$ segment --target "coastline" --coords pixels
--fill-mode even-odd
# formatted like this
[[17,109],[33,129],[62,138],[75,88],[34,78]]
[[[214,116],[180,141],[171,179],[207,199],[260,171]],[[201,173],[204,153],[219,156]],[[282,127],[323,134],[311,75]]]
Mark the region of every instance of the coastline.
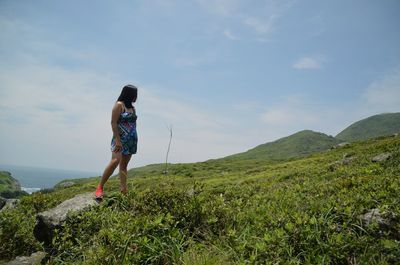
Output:
[[21,187],[21,190],[27,192],[28,194],[32,194],[34,192],[39,191],[43,188],[33,188]]
[[7,171],[11,173],[14,178],[18,180],[21,186],[21,190],[25,191],[30,194],[33,192],[43,189],[52,188],[58,183],[66,179],[76,179],[93,177],[101,175],[99,173],[64,169],[45,168],[37,167],[26,166],[12,165],[0,164],[0,170]]

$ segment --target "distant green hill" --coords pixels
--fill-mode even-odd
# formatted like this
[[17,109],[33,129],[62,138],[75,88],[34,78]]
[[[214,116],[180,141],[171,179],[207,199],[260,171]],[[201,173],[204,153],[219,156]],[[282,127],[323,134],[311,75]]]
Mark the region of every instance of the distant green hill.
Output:
[[4,171],[0,171],[0,192],[6,191],[7,190],[11,191],[20,190],[20,186],[17,180],[12,177],[11,174],[11,173]]
[[345,129],[336,136],[337,139],[345,141],[353,141],[364,140],[382,136],[385,136],[400,132],[400,113],[386,113],[372,116],[354,123]]
[[4,197],[5,198],[12,198],[17,197],[21,195],[25,195],[26,193],[22,191],[19,183],[16,179],[12,177],[10,172],[5,171],[0,171],[0,196]]
[[246,152],[233,155],[223,158],[226,159],[263,159],[278,160],[290,158],[299,157],[326,150],[343,141],[341,141],[331,136],[326,135],[326,134],[309,130],[303,130],[292,135],[281,138],[273,142],[262,144]]

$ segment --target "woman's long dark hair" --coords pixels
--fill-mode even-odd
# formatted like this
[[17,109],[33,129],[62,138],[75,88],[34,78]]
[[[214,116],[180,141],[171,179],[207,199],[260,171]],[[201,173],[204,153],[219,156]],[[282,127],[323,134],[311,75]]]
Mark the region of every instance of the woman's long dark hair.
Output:
[[133,108],[132,103],[133,102],[135,102],[137,98],[137,87],[136,87],[132,85],[127,85],[125,86],[124,86],[119,97],[118,96],[118,101],[120,101],[124,102],[125,107],[128,108]]

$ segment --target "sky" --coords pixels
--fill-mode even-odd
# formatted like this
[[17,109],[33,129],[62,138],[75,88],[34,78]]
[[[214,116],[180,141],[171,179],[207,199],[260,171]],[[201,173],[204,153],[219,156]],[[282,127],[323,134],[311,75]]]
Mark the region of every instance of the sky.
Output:
[[169,126],[173,132],[169,163],[203,161],[245,151],[258,145],[307,129],[335,135],[355,121],[380,113],[400,112],[400,2],[396,0],[377,1],[373,0],[313,0],[216,0],[48,1],[0,0],[0,164],[6,164],[102,172],[111,157],[111,110],[124,85],[132,84],[138,87],[137,113],[138,153],[132,157],[129,168],[165,161],[169,138]]

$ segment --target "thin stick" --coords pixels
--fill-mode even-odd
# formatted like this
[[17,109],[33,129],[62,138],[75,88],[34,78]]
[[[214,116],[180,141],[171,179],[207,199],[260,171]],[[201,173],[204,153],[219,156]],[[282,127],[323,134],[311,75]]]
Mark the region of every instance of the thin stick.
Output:
[[167,174],[168,172],[168,158],[170,150],[171,143],[173,134],[172,127],[172,126],[171,124],[168,128],[168,129],[170,132],[170,137],[167,151],[166,155],[166,159],[165,166],[164,174]]

